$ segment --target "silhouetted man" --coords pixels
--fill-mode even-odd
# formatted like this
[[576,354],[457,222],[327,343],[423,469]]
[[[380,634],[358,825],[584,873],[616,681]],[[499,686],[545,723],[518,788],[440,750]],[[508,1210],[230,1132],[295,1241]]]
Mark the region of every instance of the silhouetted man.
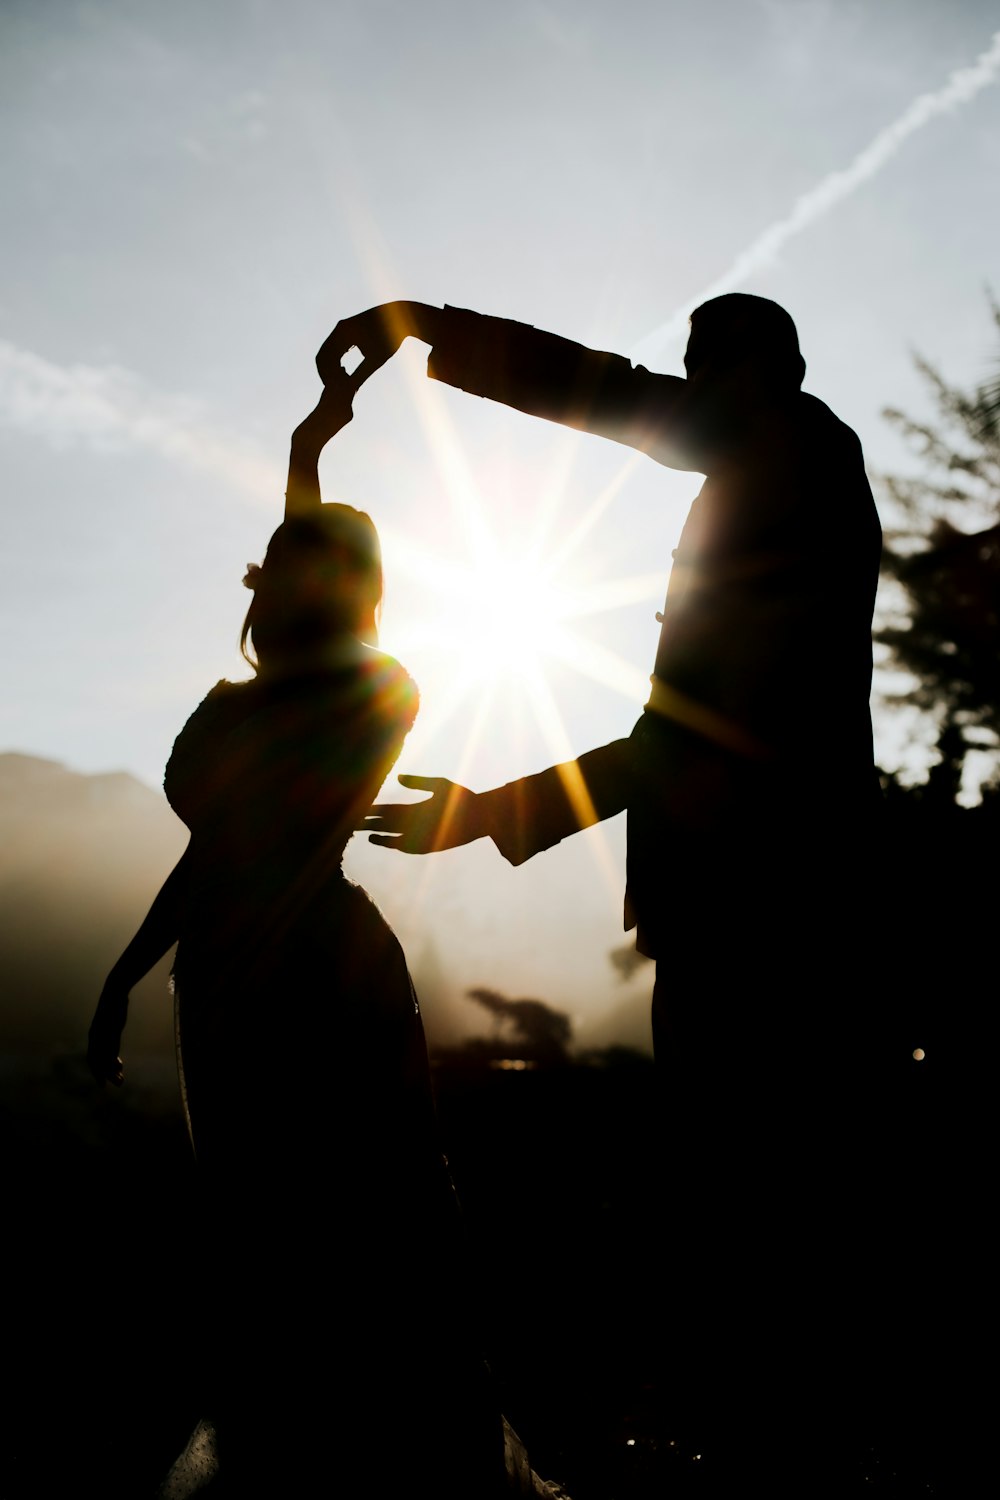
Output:
[[747,1449],[770,1421],[793,1452],[791,1489],[809,1465],[810,1496],[824,1492],[815,1450],[852,1404],[838,1408],[840,1367],[850,1360],[853,1391],[863,1384],[852,1349],[867,1302],[868,1248],[860,1218],[875,1189],[863,1160],[874,1150],[863,952],[869,933],[870,842],[878,797],[870,722],[871,624],[882,538],[858,439],[821,401],[800,391],[804,368],[792,318],[772,301],[738,294],[713,299],[693,313],[683,379],[659,374],[518,323],[414,303],[390,304],[340,323],[317,357],[322,376],[355,344],[365,357],[359,384],[411,334],[431,344],[428,374],[474,394],[635,447],[666,466],[707,475],[674,553],[649,699],[630,737],[478,796],[434,777],[401,778],[435,794],[422,804],[378,808],[373,841],[423,853],[486,835],[516,864],[580,828],[628,808],[627,916],[641,951],[655,958],[654,1043],[664,1102],[664,1197],[674,1221],[665,1231],[664,1274],[650,1297],[676,1390],[709,1439],[722,1430],[728,1473],[744,1473]]
[[[716,938],[768,910],[768,968],[773,983],[785,966],[773,940],[792,941],[781,903],[816,905],[818,879],[844,893],[843,857],[853,864],[876,798],[870,714],[871,622],[882,537],[857,437],[819,401],[800,390],[804,369],[794,325],[785,310],[763,298],[732,294],[707,303],[692,315],[685,380],[633,368],[627,361],[513,322],[413,303],[390,304],[340,323],[319,354],[320,373],[329,375],[352,344],[366,356],[359,378],[385,361],[408,333],[432,343],[428,374],[478,395],[636,447],[669,467],[707,474],[675,551],[648,703],[632,737],[478,798],[439,780],[419,778],[439,795],[415,807],[384,809],[374,824],[402,849],[425,852],[489,833],[509,860],[519,862],[590,822],[628,808],[628,904],[642,952],[677,961],[676,933],[707,928]],[[657,1044],[679,1023],[675,1008],[655,1005]],[[759,971],[751,952],[736,959],[743,974]]]

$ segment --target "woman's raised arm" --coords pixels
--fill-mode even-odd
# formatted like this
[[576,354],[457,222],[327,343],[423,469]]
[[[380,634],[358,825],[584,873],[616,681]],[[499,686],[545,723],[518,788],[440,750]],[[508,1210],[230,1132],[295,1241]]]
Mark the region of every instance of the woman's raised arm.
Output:
[[286,495],[285,520],[315,511],[322,504],[318,472],[319,457],[326,443],[352,420],[352,397],[360,382],[341,369],[324,388],[316,407],[296,428],[292,434]]

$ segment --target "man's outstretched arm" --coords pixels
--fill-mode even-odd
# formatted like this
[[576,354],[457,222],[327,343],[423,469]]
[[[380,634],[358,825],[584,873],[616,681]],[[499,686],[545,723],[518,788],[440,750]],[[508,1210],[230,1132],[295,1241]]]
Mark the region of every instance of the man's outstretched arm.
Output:
[[360,384],[392,356],[406,337],[413,336],[431,345],[427,374],[445,383],[531,414],[629,445],[676,469],[699,469],[699,463],[682,443],[688,382],[676,377],[654,374],[618,355],[601,352],[530,326],[461,309],[403,301],[383,305],[339,322],[319,352],[316,363],[323,381],[336,379],[346,352],[356,346],[365,358],[353,376]]
[[457,847],[483,837],[491,837],[503,856],[515,866],[569,836],[625,809],[630,796],[632,771],[631,740],[622,738],[576,759],[483,793],[475,793],[446,779],[400,775],[400,784],[432,795],[419,803],[376,805],[362,824],[373,843],[405,852],[424,854]]

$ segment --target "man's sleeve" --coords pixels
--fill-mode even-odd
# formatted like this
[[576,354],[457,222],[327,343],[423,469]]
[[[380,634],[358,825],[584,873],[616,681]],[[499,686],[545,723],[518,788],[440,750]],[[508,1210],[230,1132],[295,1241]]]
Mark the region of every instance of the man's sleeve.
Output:
[[516,866],[568,836],[625,810],[630,795],[632,746],[630,739],[619,739],[570,761],[481,794],[485,802],[491,836],[503,857]]
[[603,436],[638,449],[671,468],[690,469],[696,467],[682,453],[676,432],[687,382],[676,377],[654,374],[616,354],[599,352],[528,325],[445,306],[439,335],[428,358],[428,376],[468,392],[561,424]]

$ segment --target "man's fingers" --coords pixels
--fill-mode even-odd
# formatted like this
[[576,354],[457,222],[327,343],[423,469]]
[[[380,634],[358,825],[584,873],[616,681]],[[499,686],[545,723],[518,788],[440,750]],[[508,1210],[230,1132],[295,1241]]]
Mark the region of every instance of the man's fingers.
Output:
[[398,804],[377,804],[365,819],[365,827],[369,834],[369,842],[413,854],[431,853],[468,840],[455,836],[454,810],[465,793],[463,788],[445,778],[400,773],[397,781],[406,788],[432,794],[421,801]]
[[421,790],[436,793],[445,791],[453,785],[447,778],[431,777],[409,774],[400,774],[397,778],[400,784],[411,789]]
[[414,809],[422,804],[379,804],[374,811],[367,815],[363,825],[366,830],[399,833],[405,830],[413,820]]

